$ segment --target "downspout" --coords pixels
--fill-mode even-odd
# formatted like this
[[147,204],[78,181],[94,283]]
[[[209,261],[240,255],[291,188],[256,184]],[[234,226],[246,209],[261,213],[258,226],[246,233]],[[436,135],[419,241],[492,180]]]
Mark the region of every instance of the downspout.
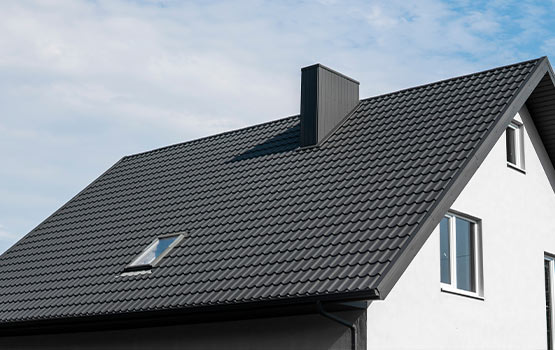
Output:
[[338,316],[332,314],[325,311],[320,301],[317,301],[316,304],[319,312],[322,316],[334,321],[350,329],[351,339],[351,349],[353,350],[357,350],[356,342],[357,334],[357,330],[356,325],[338,317]]

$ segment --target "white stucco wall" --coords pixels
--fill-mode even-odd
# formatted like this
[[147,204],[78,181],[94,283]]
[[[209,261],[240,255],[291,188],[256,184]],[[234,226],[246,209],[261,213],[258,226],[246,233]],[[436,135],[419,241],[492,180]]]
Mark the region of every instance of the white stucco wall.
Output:
[[506,166],[505,135],[501,137],[454,204],[453,209],[482,219],[484,291],[484,301],[440,291],[439,230],[435,230],[384,301],[373,302],[368,309],[367,349],[546,349],[546,331],[543,262],[544,252],[555,253],[555,195],[549,180],[555,178],[555,173],[528,113],[525,107],[516,118],[523,121],[525,129],[524,139],[526,175]]

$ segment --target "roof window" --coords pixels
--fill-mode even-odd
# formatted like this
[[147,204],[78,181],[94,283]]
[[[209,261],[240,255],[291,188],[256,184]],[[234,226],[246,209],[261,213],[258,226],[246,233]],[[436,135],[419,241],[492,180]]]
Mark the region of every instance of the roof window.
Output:
[[506,143],[507,161],[507,165],[512,168],[522,171],[524,171],[524,149],[523,126],[521,123],[516,121],[512,121],[509,125],[506,130]]
[[154,266],[176,246],[184,236],[181,234],[172,234],[170,235],[165,235],[157,237],[136,259],[125,268],[124,272],[150,270]]

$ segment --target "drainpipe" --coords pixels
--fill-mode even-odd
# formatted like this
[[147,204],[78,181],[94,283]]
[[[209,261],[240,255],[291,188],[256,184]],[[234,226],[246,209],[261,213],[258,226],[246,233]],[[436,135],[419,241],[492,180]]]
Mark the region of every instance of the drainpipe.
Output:
[[357,336],[357,332],[356,325],[351,323],[332,314],[325,311],[320,301],[317,301],[316,304],[319,312],[322,316],[334,321],[350,329],[351,339],[351,349],[353,350],[357,350],[356,341]]

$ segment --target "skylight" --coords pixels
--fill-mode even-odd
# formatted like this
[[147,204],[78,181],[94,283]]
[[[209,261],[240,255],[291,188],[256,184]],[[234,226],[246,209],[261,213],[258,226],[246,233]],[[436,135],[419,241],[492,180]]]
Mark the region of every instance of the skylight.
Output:
[[164,256],[168,254],[173,247],[178,244],[183,237],[181,234],[176,234],[172,235],[166,235],[158,237],[130,264],[125,269],[125,271],[133,271],[146,270],[150,269],[158,263]]

